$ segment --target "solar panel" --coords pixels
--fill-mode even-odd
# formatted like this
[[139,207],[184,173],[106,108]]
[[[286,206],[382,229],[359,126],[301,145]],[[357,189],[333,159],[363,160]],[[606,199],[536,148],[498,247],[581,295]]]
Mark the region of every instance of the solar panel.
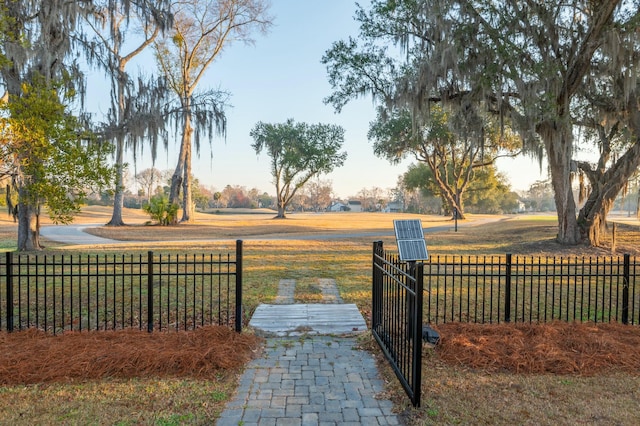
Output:
[[394,220],[394,226],[397,240],[414,239],[424,239],[424,236],[421,222],[418,218],[414,220]]
[[416,219],[414,220],[394,220],[394,226],[396,237],[400,258],[403,261],[407,261],[428,260],[428,255],[422,225],[420,220]]

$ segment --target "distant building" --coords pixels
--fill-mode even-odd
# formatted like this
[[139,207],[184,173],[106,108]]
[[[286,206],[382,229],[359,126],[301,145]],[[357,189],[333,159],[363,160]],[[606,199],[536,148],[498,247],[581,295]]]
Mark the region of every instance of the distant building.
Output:
[[345,204],[341,202],[335,202],[331,204],[331,205],[328,209],[328,211],[333,212],[339,212],[346,211],[348,208],[349,207]]
[[383,211],[385,212],[396,213],[403,212],[403,206],[402,202],[396,201],[392,202],[389,202]]
[[349,200],[348,203],[348,211],[355,212],[362,212],[362,205],[361,201],[357,200]]

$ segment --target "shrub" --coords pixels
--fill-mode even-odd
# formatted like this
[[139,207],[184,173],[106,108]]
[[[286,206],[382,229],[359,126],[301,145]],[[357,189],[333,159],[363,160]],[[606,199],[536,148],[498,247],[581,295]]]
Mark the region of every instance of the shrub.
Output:
[[170,203],[168,197],[165,195],[156,195],[151,198],[149,203],[143,206],[143,210],[150,215],[151,219],[157,221],[159,225],[167,226],[176,222],[179,206],[177,203]]

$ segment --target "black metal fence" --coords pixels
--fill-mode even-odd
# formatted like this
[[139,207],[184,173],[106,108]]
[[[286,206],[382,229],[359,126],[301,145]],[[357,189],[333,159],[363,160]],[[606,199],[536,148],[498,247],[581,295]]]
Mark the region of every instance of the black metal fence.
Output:
[[421,393],[422,347],[423,272],[421,264],[401,262],[396,255],[385,253],[382,242],[377,240],[373,247],[372,323],[371,327],[372,333],[392,367],[414,406],[419,406]]
[[568,258],[546,257],[522,257],[509,254],[505,256],[477,257],[437,256],[424,264],[424,304],[425,321],[430,323],[453,322],[495,323],[504,322],[547,322],[555,320],[582,322],[619,322],[625,324],[640,324],[640,283],[637,276],[640,271],[640,260],[627,254],[620,257],[576,257]]
[[385,253],[382,242],[375,242],[373,247],[372,332],[412,402],[416,407],[420,402],[421,346],[423,320],[428,323],[457,322],[493,323],[508,322],[547,322],[556,320],[582,322],[619,322],[625,324],[640,324],[640,259],[630,256],[577,258],[498,256],[483,257],[437,256],[424,263],[401,262],[396,254]]
[[0,290],[0,330],[10,331],[31,328],[38,328],[54,334],[72,330],[110,330],[131,327],[149,330],[186,330],[205,325],[229,325],[240,333],[242,325],[242,241],[237,240],[235,254],[155,254],[150,251],[146,254],[61,255],[8,253],[0,258]]

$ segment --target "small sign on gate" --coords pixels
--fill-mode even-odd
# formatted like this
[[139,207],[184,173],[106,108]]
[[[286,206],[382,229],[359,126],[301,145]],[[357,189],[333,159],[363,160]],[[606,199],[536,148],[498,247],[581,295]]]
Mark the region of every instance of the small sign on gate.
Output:
[[417,219],[410,220],[394,220],[394,226],[400,259],[403,261],[411,261],[428,260],[428,255],[421,220]]

